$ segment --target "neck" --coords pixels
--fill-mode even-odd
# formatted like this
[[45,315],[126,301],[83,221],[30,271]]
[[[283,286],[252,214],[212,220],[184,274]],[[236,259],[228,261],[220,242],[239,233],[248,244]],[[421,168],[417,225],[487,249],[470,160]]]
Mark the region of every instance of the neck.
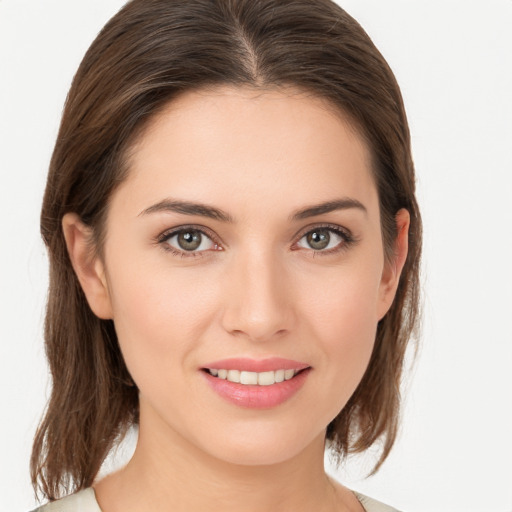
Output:
[[350,497],[327,477],[324,470],[324,433],[315,438],[302,452],[287,460],[267,465],[248,465],[234,464],[210,455],[167,427],[155,429],[154,421],[147,430],[142,413],[138,443],[133,457],[125,468],[107,477],[96,485],[96,495],[103,512],[133,511],[184,512],[212,508],[228,512],[261,512],[275,512],[283,510],[329,512],[336,510],[352,510]]

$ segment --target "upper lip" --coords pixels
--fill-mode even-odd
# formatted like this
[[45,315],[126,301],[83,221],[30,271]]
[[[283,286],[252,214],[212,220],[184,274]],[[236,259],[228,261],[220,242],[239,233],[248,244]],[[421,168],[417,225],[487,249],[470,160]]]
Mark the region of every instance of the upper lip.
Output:
[[204,369],[216,369],[235,370],[255,372],[261,372],[292,369],[296,370],[300,370],[311,367],[308,364],[294,360],[277,357],[270,357],[272,358],[260,359],[261,360],[246,358],[233,358],[220,360],[209,363],[203,366]]

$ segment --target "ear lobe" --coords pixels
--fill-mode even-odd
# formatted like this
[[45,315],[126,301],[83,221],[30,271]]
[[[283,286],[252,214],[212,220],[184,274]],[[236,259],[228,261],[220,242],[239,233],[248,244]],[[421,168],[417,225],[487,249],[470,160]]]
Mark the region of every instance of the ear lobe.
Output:
[[397,212],[395,218],[397,229],[397,235],[394,247],[394,256],[393,260],[385,263],[379,290],[380,294],[379,303],[378,319],[381,320],[390,308],[395,296],[402,270],[406,260],[408,252],[408,237],[410,221],[410,214],[406,209],[402,209]]
[[62,227],[69,256],[74,270],[80,283],[89,304],[95,315],[102,319],[110,319],[113,317],[109,292],[103,263],[100,258],[93,254],[91,243],[92,233],[91,228],[85,225],[76,213],[66,213],[62,220]]

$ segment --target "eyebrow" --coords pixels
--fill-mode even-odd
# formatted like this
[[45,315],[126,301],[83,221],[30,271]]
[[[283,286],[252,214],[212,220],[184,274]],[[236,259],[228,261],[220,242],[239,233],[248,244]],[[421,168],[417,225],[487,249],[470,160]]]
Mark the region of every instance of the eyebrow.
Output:
[[[141,211],[139,216],[147,215],[152,213],[161,212],[171,212],[188,215],[194,215],[201,216],[228,223],[233,223],[234,219],[230,214],[218,208],[201,203],[179,200],[165,199]],[[290,220],[296,221],[339,210],[351,209],[355,208],[367,213],[366,207],[358,200],[351,198],[342,198],[313,205],[307,207],[296,211],[290,216]]]
[[291,219],[292,221],[300,220],[339,210],[353,209],[354,208],[362,211],[367,215],[367,208],[359,201],[352,198],[343,198],[339,199],[333,200],[315,205],[309,206],[303,209],[301,209],[292,214]]
[[222,210],[205,204],[179,200],[165,199],[149,207],[141,212],[139,216],[145,215],[157,212],[173,212],[188,215],[197,215],[225,222],[233,223],[234,221],[230,214]]

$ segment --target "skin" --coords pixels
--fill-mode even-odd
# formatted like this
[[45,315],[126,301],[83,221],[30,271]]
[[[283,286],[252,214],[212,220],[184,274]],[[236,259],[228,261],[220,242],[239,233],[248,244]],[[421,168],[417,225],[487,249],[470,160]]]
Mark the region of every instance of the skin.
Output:
[[[213,507],[225,511],[362,511],[362,507],[352,493],[326,476],[323,466],[325,428],[346,403],[360,381],[371,356],[377,323],[391,306],[407,251],[408,212],[401,210],[397,215],[396,259],[389,263],[384,258],[377,191],[371,174],[369,149],[349,123],[326,102],[292,89],[263,91],[241,88],[222,87],[183,94],[153,120],[130,154],[130,173],[111,198],[102,258],[93,258],[87,248],[91,234],[75,214],[66,214],[62,223],[72,262],[93,311],[101,318],[113,318],[125,362],[140,391],[140,433],[135,455],[125,468],[94,485],[102,511],[189,511]],[[262,359],[275,356],[306,362],[312,369],[299,393],[277,407],[255,411],[226,402],[208,387],[200,369],[214,360],[235,357]],[[232,222],[163,210],[148,212],[151,207],[168,199],[200,203],[221,209],[232,218]],[[192,225],[208,234],[195,256],[171,253],[169,247],[181,251],[176,237],[163,240],[161,235],[172,228]],[[349,198],[365,206],[339,209],[306,218],[290,220],[295,212],[320,203]],[[331,231],[329,249],[313,250],[305,235],[328,224],[352,235],[352,243]]]

